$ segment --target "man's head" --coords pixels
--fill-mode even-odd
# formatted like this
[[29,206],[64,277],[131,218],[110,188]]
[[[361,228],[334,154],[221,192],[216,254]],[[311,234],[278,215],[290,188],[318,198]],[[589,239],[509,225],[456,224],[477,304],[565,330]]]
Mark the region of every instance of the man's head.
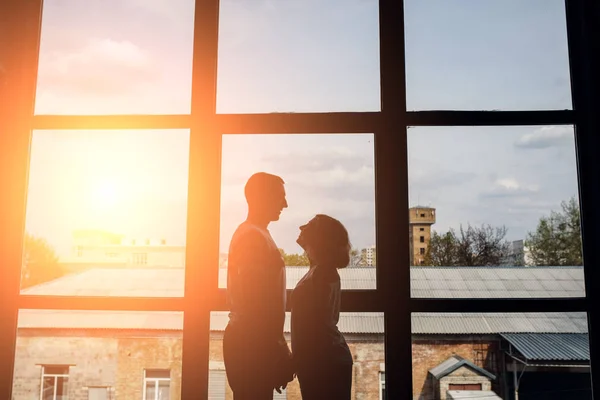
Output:
[[277,221],[282,210],[288,206],[286,199],[284,184],[285,183],[281,177],[271,174],[263,172],[259,172],[252,175],[248,180],[245,187],[245,196],[248,204],[249,214],[266,222]]

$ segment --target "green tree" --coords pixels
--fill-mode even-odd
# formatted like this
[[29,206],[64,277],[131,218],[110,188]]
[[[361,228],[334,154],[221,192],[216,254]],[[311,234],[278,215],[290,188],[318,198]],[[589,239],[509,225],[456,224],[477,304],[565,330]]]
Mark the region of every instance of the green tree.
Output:
[[439,234],[434,230],[431,236],[424,260],[424,265],[433,266],[454,266],[458,264],[457,245],[457,239],[454,230],[450,229],[447,233]]
[[24,242],[23,262],[21,276],[21,288],[25,288],[52,280],[65,275],[66,271],[58,262],[58,258],[53,248],[45,239],[33,236],[27,233],[25,233]]
[[366,252],[364,252],[355,248],[353,248],[350,252],[350,260],[349,267],[363,267],[367,266],[366,259]]
[[280,248],[279,250],[282,255],[284,262],[286,266],[309,266],[310,264],[309,260],[306,254],[307,253],[299,254],[287,254],[284,250]]
[[574,196],[568,201],[561,202],[561,212],[551,211],[550,215],[541,217],[535,232],[530,232],[525,241],[525,247],[528,248],[531,261],[534,266],[576,266],[583,265],[582,253],[581,234],[580,212],[579,205]]
[[434,231],[430,240],[423,265],[438,266],[502,266],[510,256],[510,244],[505,238],[507,231],[506,227],[493,227],[489,225],[483,225],[479,227],[474,227],[469,224],[465,230],[461,224],[458,233],[452,229],[442,235]]

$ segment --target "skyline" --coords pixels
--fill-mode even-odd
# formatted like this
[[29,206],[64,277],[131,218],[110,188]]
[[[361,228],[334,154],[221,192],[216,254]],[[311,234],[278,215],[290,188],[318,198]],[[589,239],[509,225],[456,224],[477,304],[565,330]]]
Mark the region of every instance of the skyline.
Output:
[[[374,0],[329,1],[221,0],[217,81],[217,113],[380,111],[378,6]],[[524,3],[512,0],[474,4],[465,0],[453,2],[405,0],[407,104],[408,110],[461,109],[571,109],[564,3],[558,0],[537,0]],[[181,114],[190,113],[194,1],[138,0],[112,1],[109,8],[103,1],[47,0],[44,5],[35,114]],[[189,142],[189,130],[142,131],[35,131],[32,144],[26,224],[28,231],[46,238],[62,253],[70,250],[72,229],[106,227],[129,235],[165,237],[172,243],[185,243]],[[569,126],[533,126],[529,127],[411,127],[408,131],[409,205],[420,203],[437,207],[438,220],[432,229],[442,232],[461,223],[507,225],[509,240],[523,239],[527,231],[534,230],[540,217],[560,208],[560,202],[578,194],[573,128]],[[223,141],[220,251],[226,250],[233,228],[245,218],[243,183],[253,172],[264,170],[284,177],[290,206],[271,230],[278,245],[290,254],[301,251],[295,242],[299,226],[317,213],[331,213],[347,226],[355,248],[375,245],[374,156],[373,134],[327,135],[225,135]]]

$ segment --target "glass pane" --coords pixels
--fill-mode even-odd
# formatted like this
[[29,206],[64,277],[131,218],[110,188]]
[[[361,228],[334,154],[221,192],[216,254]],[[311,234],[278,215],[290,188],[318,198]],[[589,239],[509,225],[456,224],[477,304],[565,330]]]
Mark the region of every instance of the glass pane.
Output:
[[378,2],[374,0],[325,0],[255,1],[221,0],[219,15],[219,45],[217,103],[217,113],[373,111],[380,111],[379,36]]
[[[42,365],[72,365],[68,377],[62,378],[47,377],[43,379],[43,400],[56,400],[52,397],[55,385],[59,400],[88,398],[88,387],[101,386],[114,388],[107,398],[141,399],[144,382],[144,371],[149,368],[170,369],[174,378],[170,383],[171,394],[179,399],[181,387],[181,376],[183,316],[182,312],[41,310],[23,309],[19,312],[12,396],[15,400],[40,398],[40,378],[42,374]],[[146,400],[155,400],[153,382],[147,393]]]
[[170,382],[164,381],[159,381],[159,395],[158,399],[161,400],[169,400],[170,396]]
[[584,284],[574,134],[572,126],[527,127],[422,127],[409,129],[409,158],[410,232],[412,296],[442,298],[476,297],[480,298],[569,297],[584,297]]
[[[383,313],[342,312],[337,326],[343,335],[352,355],[353,360],[352,373],[352,398],[361,399],[378,399],[380,391],[380,372],[385,371],[384,332],[384,322]],[[209,386],[215,395],[214,400],[224,398],[215,396],[225,384],[226,399],[232,398],[232,391],[228,376],[222,373],[225,369],[223,354],[223,333],[229,319],[227,312],[211,312],[211,321],[210,363]],[[287,385],[286,393],[288,399],[301,399],[299,380],[296,378]],[[286,318],[284,328],[284,335],[291,350],[290,321],[290,313],[286,313]],[[279,398],[277,392],[274,391],[274,399]],[[327,373],[321,366],[320,373]]]
[[591,399],[590,356],[586,313],[492,313],[478,314],[414,313],[412,319],[413,398],[425,399],[438,398],[455,399],[513,399],[516,394],[519,400]]
[[174,3],[160,0],[147,1],[143,0],[91,0],[83,2],[76,0],[45,0],[43,8],[39,69],[35,113],[40,114],[164,114],[190,113],[191,91],[194,0],[182,0]]
[[109,400],[109,388],[103,387],[92,387],[88,388],[88,400]]
[[157,400],[156,393],[156,381],[152,380],[148,380],[150,381],[146,381],[146,395],[144,400]]
[[68,378],[66,377],[57,377],[56,380],[57,385],[56,392],[56,400],[67,400],[69,396],[68,383]]
[[296,135],[223,135],[222,161],[221,233],[220,240],[221,262],[219,288],[227,287],[228,254],[231,240],[236,229],[247,218],[247,204],[244,193],[246,182],[254,172],[265,171],[281,177],[284,181],[288,207],[282,210],[278,221],[271,222],[268,227],[276,246],[282,252],[287,271],[287,286],[291,290],[308,270],[308,259],[296,241],[300,232],[299,227],[305,224],[317,214],[326,214],[338,219],[347,229],[352,247],[349,267],[339,270],[343,289],[372,289],[376,288],[375,275],[376,256],[375,237],[374,150],[372,134],[302,134]]
[[565,5],[564,0],[534,0],[530,1],[502,0],[475,2],[468,0],[454,0],[450,2],[443,0],[404,0],[405,8],[407,110],[489,110],[572,109],[571,98],[566,28]]
[[173,297],[182,296],[185,255],[189,140],[189,131],[185,130],[167,131],[34,131],[32,140],[21,293],[34,295],[97,296],[130,296]]
[[[56,378],[54,377],[44,377],[43,379],[42,396],[42,400],[55,400],[54,398],[54,394],[56,383]],[[13,391],[14,393],[14,388]]]

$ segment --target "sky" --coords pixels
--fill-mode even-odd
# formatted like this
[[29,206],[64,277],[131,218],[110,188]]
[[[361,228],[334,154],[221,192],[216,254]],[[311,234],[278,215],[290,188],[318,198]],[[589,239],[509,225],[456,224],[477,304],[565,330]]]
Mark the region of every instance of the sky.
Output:
[[[220,5],[217,104],[218,113],[380,111],[378,8],[376,0],[222,0]],[[405,0],[407,103],[408,110],[534,110],[571,108],[564,2],[559,0],[498,0],[482,2],[467,0]],[[35,114],[184,114],[190,112],[194,4],[193,0],[44,0],[39,70]],[[172,243],[185,243],[189,136],[188,130],[161,131],[36,131],[32,142],[26,230],[47,239],[61,255],[70,252],[72,230],[100,228],[136,237],[165,238]],[[524,238],[541,217],[578,193],[573,131],[571,126],[539,126],[535,127],[413,127],[408,130],[410,204],[437,207],[435,230],[442,231],[468,223],[506,225],[510,241]],[[242,186],[253,171],[267,171],[284,177],[290,206],[270,228],[276,241],[288,254],[302,251],[295,242],[299,226],[317,213],[331,213],[347,226],[355,248],[375,245],[374,167],[373,134],[334,135],[225,135],[223,141],[221,228],[221,251],[226,251],[233,230],[246,216]]]

